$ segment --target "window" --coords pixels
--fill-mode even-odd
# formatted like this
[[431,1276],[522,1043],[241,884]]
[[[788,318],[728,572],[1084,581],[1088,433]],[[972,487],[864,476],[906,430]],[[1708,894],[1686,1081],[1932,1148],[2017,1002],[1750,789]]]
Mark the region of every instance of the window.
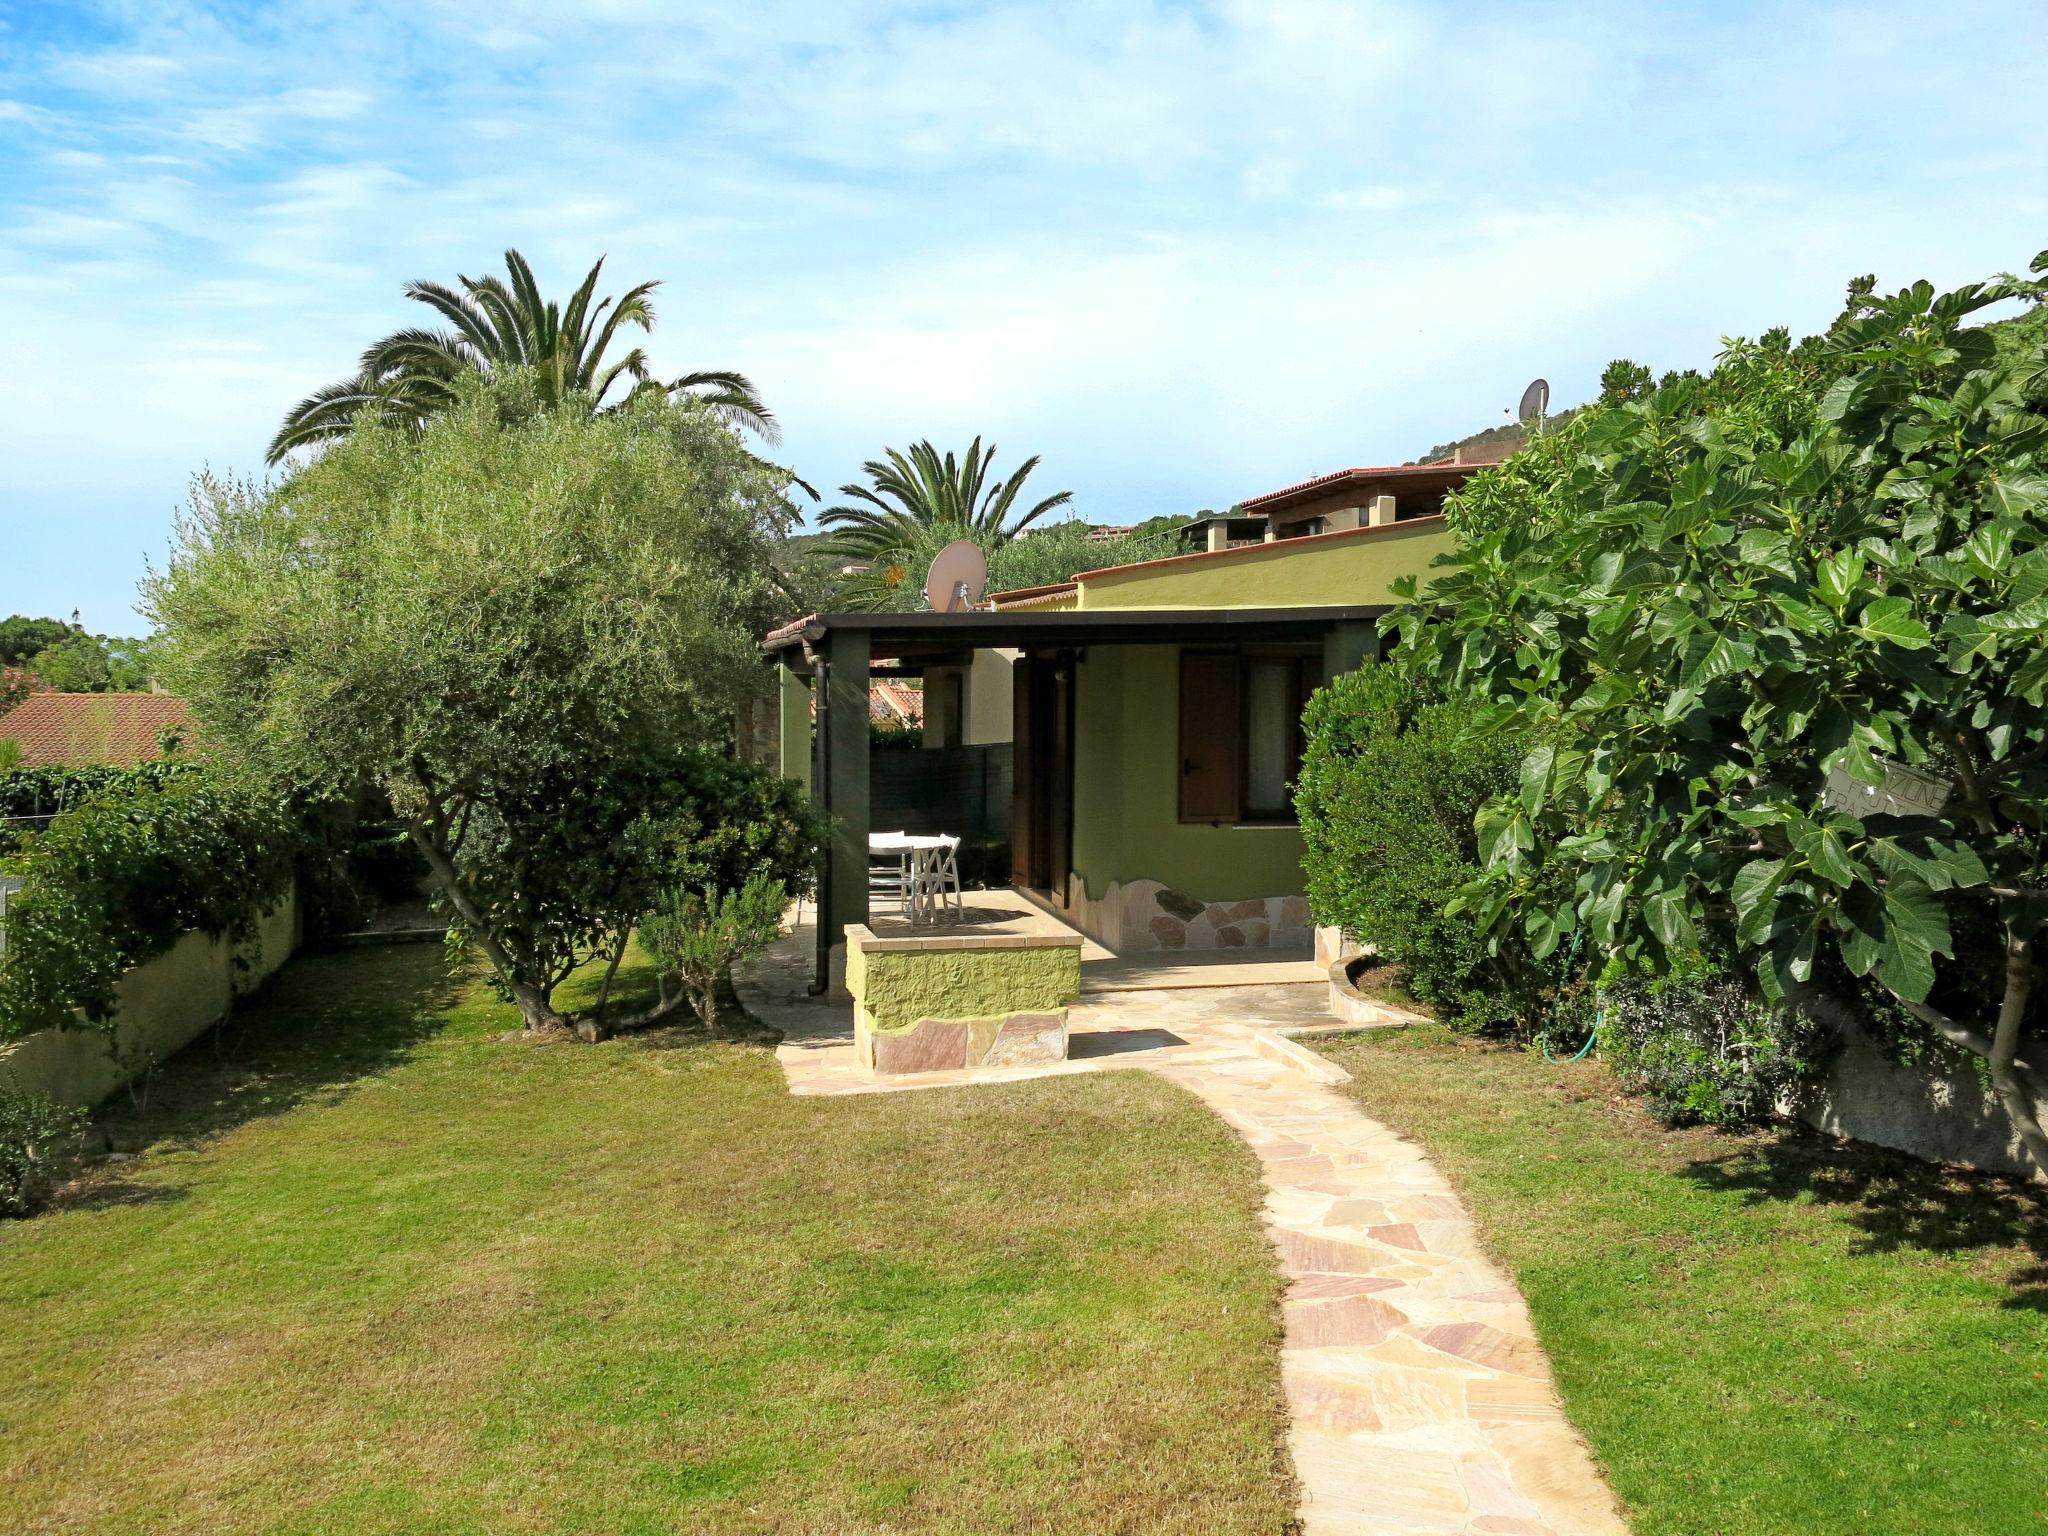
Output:
[[1266,652],[1183,651],[1180,666],[1180,758],[1179,819],[1183,822],[1289,822],[1295,818],[1288,787],[1298,774],[1304,744],[1300,717],[1309,693],[1321,682],[1320,654]]

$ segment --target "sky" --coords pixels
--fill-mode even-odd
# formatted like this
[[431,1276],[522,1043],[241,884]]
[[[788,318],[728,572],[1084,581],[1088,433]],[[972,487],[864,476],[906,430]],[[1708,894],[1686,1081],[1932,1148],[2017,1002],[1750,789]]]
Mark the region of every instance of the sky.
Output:
[[0,561],[0,613],[81,614],[89,629],[136,633],[136,582],[166,545],[195,470],[260,476],[264,446],[294,400],[347,374],[367,341],[428,317],[401,285],[495,270],[516,245],[562,297],[601,254],[612,290],[659,277],[656,371],[732,366],[750,374],[786,428],[779,458],[828,490],[889,444],[994,440],[1001,466],[1037,452],[1036,492],[1072,489],[1080,517],[1114,524],[1220,506],[1330,469],[1410,460],[1434,444],[1502,421],[1530,377],[1546,375],[1560,406],[1585,398],[1617,355],[1661,369],[1709,364],[1723,336],[1825,326],[1854,274],[1950,284],[2024,266],[2048,241],[2048,34],[2000,5],[1394,3],[1291,0],[1174,4],[597,3],[43,3],[0,0]]

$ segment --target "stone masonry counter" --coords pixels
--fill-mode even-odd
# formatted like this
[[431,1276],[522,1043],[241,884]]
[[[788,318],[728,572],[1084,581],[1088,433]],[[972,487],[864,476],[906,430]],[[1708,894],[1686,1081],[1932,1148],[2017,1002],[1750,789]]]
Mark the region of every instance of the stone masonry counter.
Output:
[[861,1065],[872,1073],[885,1074],[1028,1065],[1064,1060],[1067,1053],[1067,1006],[1080,995],[1080,934],[1022,934],[881,938],[861,924],[846,926],[846,985],[854,1000],[856,1049]]

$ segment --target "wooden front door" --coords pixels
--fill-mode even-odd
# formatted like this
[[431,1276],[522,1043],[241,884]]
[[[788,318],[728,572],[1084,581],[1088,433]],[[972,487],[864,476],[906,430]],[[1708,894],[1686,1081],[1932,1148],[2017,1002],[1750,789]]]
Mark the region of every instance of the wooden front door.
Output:
[[1013,700],[1013,766],[1012,877],[1014,884],[1063,896],[1071,868],[1073,816],[1074,728],[1074,659],[1070,656],[1023,658],[1018,663]]

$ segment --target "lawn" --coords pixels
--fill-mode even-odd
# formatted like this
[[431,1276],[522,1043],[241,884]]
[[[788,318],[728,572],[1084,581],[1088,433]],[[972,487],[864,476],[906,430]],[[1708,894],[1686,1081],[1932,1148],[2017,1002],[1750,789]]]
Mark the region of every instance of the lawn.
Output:
[[132,1156],[111,1163],[66,1207],[0,1231],[0,1530],[11,1532],[1188,1532],[1278,1532],[1291,1509],[1276,1361],[1278,1279],[1255,1217],[1261,1195],[1252,1158],[1197,1102],[1145,1073],[1102,1074],[982,1089],[820,1100],[790,1099],[770,1053],[677,1031],[589,1046],[500,1043],[517,1017],[478,984],[448,985],[435,950],[407,946],[302,959],[224,1033],[169,1065],[140,1109],[118,1099],[98,1125]]
[[1952,1174],[1909,1159],[1800,1132],[1743,1134],[1665,1130],[1617,1092],[1597,1061],[1558,1068],[1532,1054],[1462,1041],[1434,1024],[1319,1046],[1354,1074],[1350,1090],[1372,1114],[1421,1143],[1464,1194],[1492,1249],[1522,1284],[1571,1413],[1629,1507],[1636,1536],[1757,1536],[2048,1531],[2048,1207],[2012,1181]]

